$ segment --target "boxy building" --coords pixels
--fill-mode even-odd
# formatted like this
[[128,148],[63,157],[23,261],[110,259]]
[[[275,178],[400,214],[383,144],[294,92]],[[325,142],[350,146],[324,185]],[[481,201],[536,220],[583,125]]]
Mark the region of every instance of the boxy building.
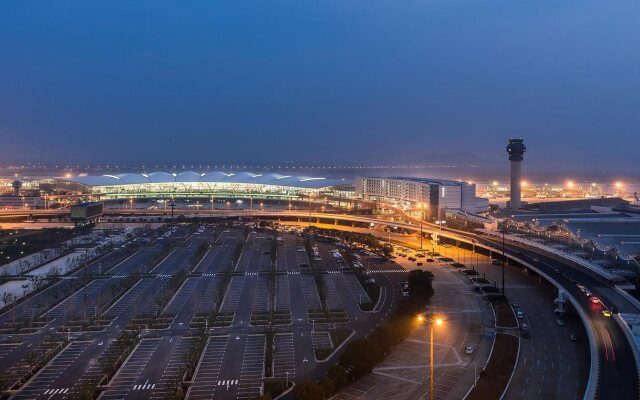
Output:
[[486,212],[488,208],[488,199],[476,198],[476,185],[471,183],[450,180],[427,178],[399,177],[362,177],[355,180],[356,194],[365,200],[373,200],[390,203],[400,206],[415,207],[420,203],[429,209],[430,216],[437,217],[440,211],[446,209],[456,209],[471,213],[479,213]]
[[71,206],[70,215],[72,220],[77,224],[91,223],[99,218],[103,213],[104,204],[100,202],[85,202]]

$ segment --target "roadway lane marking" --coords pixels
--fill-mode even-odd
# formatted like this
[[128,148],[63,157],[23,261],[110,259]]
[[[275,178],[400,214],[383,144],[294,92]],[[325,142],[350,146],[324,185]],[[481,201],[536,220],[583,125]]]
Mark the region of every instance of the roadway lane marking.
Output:
[[610,347],[612,361],[614,362],[616,361],[615,352],[610,335],[606,329],[605,328],[601,328],[601,334],[603,338],[603,342],[605,349],[605,356],[606,360],[609,360],[609,349]]
[[43,394],[47,395],[52,394],[50,395],[60,394],[64,394],[68,392],[69,388],[59,388],[55,389],[47,389]]

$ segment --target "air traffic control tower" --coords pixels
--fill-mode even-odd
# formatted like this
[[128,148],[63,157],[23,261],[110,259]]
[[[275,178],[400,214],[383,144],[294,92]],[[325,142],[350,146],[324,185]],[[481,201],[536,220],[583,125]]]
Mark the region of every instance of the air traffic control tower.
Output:
[[510,165],[510,208],[513,210],[518,210],[521,206],[521,164],[526,148],[521,138],[517,139],[511,138],[506,149],[509,155]]

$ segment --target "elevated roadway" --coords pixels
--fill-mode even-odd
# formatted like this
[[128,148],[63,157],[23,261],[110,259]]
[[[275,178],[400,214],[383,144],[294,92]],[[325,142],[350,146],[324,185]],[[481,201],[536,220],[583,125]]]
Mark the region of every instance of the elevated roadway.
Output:
[[[639,373],[634,356],[634,349],[627,339],[621,328],[613,318],[602,316],[602,305],[594,304],[577,288],[577,284],[584,285],[600,298],[605,306],[617,312],[628,313],[636,313],[640,312],[632,303],[612,288],[612,283],[582,270],[575,269],[569,261],[556,258],[537,249],[529,248],[517,242],[506,241],[504,249],[506,257],[526,266],[546,277],[576,300],[577,304],[586,314],[589,324],[586,328],[592,332],[595,340],[597,362],[593,363],[588,390],[584,398],[612,399],[640,399]],[[378,217],[312,212],[308,210],[231,210],[175,210],[173,215],[247,218],[258,217],[274,219],[285,218],[294,218],[300,221],[332,221],[336,224],[360,224],[372,226],[385,225],[413,231],[420,231],[419,221],[405,215],[403,218],[413,223],[389,220]],[[423,222],[423,231],[429,233],[436,232],[442,237],[480,247],[499,254],[503,243],[497,238],[449,229]],[[167,216],[171,213],[163,210],[118,210],[108,209],[106,215],[129,217],[138,216]],[[28,210],[29,215],[38,216],[63,215],[63,210]],[[12,214],[3,210],[0,217]],[[14,218],[18,212],[13,211]]]

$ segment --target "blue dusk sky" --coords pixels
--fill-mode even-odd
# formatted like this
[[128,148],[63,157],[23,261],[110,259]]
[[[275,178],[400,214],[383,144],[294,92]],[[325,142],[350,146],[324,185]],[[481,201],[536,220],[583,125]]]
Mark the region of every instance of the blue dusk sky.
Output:
[[505,147],[508,137],[525,137],[528,168],[637,173],[640,147],[640,1],[543,0],[295,1],[53,1],[3,0],[0,6],[0,161],[89,162],[241,162],[390,163],[437,161],[492,163],[506,161]]

